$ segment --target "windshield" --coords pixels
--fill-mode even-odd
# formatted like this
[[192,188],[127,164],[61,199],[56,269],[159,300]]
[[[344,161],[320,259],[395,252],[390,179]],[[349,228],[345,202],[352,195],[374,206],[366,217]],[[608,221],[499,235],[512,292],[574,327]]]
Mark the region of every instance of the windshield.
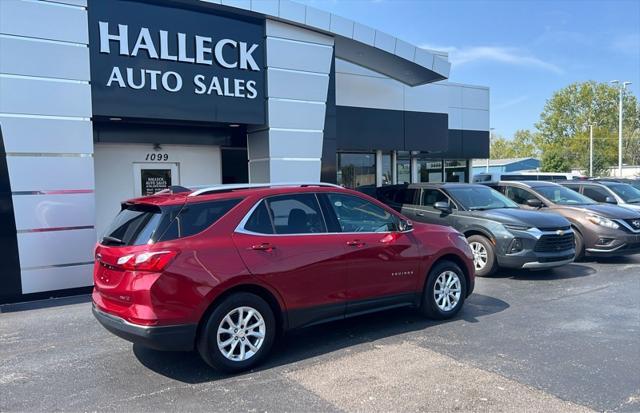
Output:
[[469,187],[463,187],[447,188],[447,191],[452,198],[466,209],[469,210],[483,210],[507,208],[518,208],[517,204],[504,196],[500,193],[488,187],[471,186]]
[[535,187],[534,190],[544,197],[550,200],[551,202],[562,205],[576,205],[595,204],[596,202],[568,188],[557,185],[552,186],[547,186]]
[[640,190],[628,184],[618,184],[614,185],[608,186],[609,190],[610,189],[627,203],[640,203]]

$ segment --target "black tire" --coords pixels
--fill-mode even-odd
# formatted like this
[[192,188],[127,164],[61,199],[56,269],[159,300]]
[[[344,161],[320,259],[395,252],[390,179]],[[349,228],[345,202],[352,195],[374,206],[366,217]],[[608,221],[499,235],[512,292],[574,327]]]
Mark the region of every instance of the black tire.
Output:
[[575,261],[581,261],[584,259],[585,255],[584,239],[581,233],[574,227],[573,227],[575,243],[575,248],[576,252],[575,257]]
[[[266,301],[254,294],[241,292],[230,295],[222,300],[211,312],[203,324],[197,340],[197,350],[204,361],[213,368],[228,373],[235,373],[252,368],[264,359],[270,351],[274,341],[276,329],[276,322],[272,309]],[[218,329],[224,318],[235,309],[239,309],[241,307],[250,307],[258,312],[263,319],[265,328],[263,341],[257,352],[247,359],[242,361],[235,361],[226,357],[218,347],[217,338]],[[224,339],[242,340],[232,335],[225,335]],[[236,344],[234,352],[241,351]],[[243,337],[249,344],[250,337]],[[253,340],[258,340],[252,337]]]
[[494,245],[490,240],[485,237],[481,235],[473,235],[467,238],[470,245],[475,242],[480,244],[484,247],[487,252],[487,261],[483,268],[475,270],[475,275],[479,277],[484,277],[492,275],[497,269],[497,263]]
[[[448,319],[453,317],[459,312],[463,305],[466,298],[467,290],[467,281],[464,273],[458,265],[450,261],[444,260],[435,264],[429,272],[427,280],[423,293],[420,310],[423,315],[429,318],[439,320]],[[439,276],[447,271],[450,271],[456,274],[460,284],[460,296],[457,302],[453,308],[447,311],[443,310],[436,302],[435,291]]]

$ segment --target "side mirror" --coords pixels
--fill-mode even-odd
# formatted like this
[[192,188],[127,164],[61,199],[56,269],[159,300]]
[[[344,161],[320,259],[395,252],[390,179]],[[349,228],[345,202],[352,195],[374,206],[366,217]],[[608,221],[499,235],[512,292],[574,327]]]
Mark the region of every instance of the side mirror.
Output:
[[413,225],[411,221],[409,220],[400,219],[398,226],[399,231],[402,232],[407,232],[413,229]]
[[605,199],[605,203],[612,204],[617,204],[617,202],[614,197],[608,196]]
[[434,208],[441,211],[442,213],[447,214],[451,214],[452,210],[451,205],[447,202],[439,201],[434,204]]
[[534,199],[528,199],[526,202],[527,205],[534,208],[540,208],[543,206],[542,202],[538,199],[532,198]]

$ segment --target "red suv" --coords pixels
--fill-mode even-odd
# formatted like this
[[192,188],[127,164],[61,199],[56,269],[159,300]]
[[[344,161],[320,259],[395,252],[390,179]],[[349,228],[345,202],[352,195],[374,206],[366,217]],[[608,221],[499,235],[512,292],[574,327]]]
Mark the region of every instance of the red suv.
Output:
[[291,329],[395,307],[416,306],[428,317],[442,319],[454,317],[474,288],[474,270],[471,251],[463,235],[448,227],[423,224],[412,225],[406,218],[370,197],[329,184],[223,185],[194,191],[176,186],[160,194],[127,201],[95,250],[93,313],[103,326],[120,337],[152,348],[166,350],[197,350],[209,365],[228,372],[240,371],[256,364],[267,355],[278,333]]

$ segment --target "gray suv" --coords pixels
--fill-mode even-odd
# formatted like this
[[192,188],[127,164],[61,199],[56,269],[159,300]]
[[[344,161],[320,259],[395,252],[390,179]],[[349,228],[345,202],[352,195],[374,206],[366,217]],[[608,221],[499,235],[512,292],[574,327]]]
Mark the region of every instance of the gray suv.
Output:
[[470,184],[447,183],[445,184],[417,184],[388,186],[377,188],[374,196],[414,221],[451,226],[465,235],[473,251],[476,276],[486,276],[491,274],[499,267],[534,269],[560,266],[572,262],[575,254],[574,235],[569,222],[565,218],[521,209],[513,202],[498,192],[484,185]]

